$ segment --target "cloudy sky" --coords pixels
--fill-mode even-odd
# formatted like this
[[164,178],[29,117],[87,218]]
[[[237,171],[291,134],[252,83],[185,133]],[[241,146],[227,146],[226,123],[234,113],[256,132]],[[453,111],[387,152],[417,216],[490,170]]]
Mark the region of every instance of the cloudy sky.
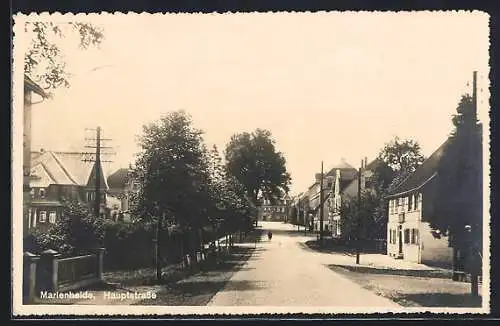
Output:
[[58,150],[81,149],[90,134],[84,129],[101,125],[105,137],[113,138],[105,144],[115,148],[113,168],[126,167],[138,150],[135,140],[143,125],[173,110],[184,109],[192,115],[195,125],[205,131],[205,141],[223,148],[233,133],[263,128],[269,129],[287,160],[287,167],[293,178],[292,193],[302,192],[310,185],[323,159],[326,169],[344,158],[356,168],[365,156],[372,160],[383,145],[395,136],[414,139],[420,143],[425,155],[430,155],[445,139],[451,128],[450,119],[462,94],[471,91],[472,71],[478,70],[480,118],[488,123],[488,15],[479,13],[366,13],[270,14],[232,14],[104,15],[85,18],[104,29],[105,39],[100,49],[85,51],[77,50],[71,37],[63,41],[69,71],[74,74],[71,88],[57,90],[53,99],[37,105],[33,115],[33,147]]

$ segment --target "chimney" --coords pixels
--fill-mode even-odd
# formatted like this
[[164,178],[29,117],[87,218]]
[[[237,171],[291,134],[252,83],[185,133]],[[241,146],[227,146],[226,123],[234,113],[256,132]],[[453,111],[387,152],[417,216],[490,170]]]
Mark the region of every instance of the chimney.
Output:
[[364,162],[364,166],[366,169],[367,163],[367,157],[365,157]]
[[321,173],[317,173],[316,172],[315,177],[316,182],[320,182],[321,178]]

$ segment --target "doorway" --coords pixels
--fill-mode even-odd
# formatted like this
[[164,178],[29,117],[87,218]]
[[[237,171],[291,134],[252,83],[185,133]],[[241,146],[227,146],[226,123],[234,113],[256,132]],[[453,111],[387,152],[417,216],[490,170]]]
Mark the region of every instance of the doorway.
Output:
[[398,254],[399,258],[403,258],[403,236],[402,225],[399,225],[398,228],[398,248],[399,246]]

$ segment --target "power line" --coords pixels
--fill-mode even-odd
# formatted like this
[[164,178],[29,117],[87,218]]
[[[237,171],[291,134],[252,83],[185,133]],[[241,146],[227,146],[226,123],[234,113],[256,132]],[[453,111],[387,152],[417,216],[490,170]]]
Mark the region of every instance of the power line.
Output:
[[89,148],[95,148],[95,153],[87,153],[91,155],[95,155],[95,158],[85,158],[81,161],[88,162],[95,162],[93,171],[95,172],[95,184],[94,182],[95,190],[95,205],[94,209],[96,218],[100,217],[101,195],[101,162],[113,162],[109,160],[101,160],[101,155],[112,155],[116,153],[101,153],[102,149],[108,149],[113,147],[107,146],[102,146],[100,141],[107,140],[112,140],[110,139],[105,139],[101,138],[101,128],[98,126],[96,129],[86,128],[86,130],[91,130],[96,132],[96,138],[85,138],[85,140],[91,140],[96,142],[94,146],[89,145],[84,147]]

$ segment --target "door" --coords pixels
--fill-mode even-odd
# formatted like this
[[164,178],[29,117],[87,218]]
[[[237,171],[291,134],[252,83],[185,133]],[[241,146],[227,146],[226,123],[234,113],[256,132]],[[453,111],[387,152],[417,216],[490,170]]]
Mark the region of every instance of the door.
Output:
[[399,252],[398,250],[399,257],[403,257],[403,238],[402,225],[399,225],[398,230],[398,238]]

